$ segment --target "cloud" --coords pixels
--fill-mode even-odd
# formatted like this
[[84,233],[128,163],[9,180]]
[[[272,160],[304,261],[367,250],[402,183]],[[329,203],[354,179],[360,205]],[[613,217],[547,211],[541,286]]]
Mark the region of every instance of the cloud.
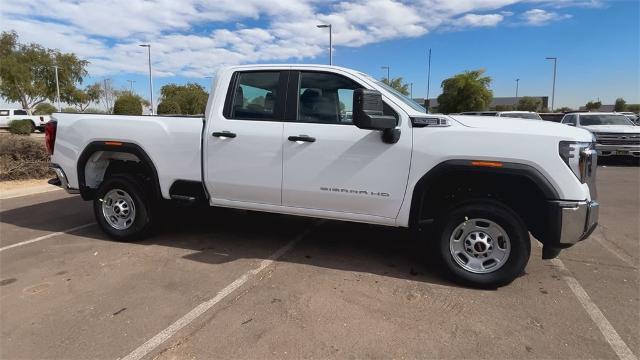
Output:
[[327,50],[327,29],[317,29],[316,24],[332,23],[334,47],[357,47],[388,40],[423,36],[435,30],[463,30],[468,28],[497,26],[513,13],[505,8],[517,3],[533,4],[537,7],[522,14],[526,24],[538,26],[571,16],[546,11],[539,8],[577,6],[589,6],[602,3],[596,0],[341,0],[326,2],[315,0],[179,0],[21,0],[4,2],[0,10],[0,30],[17,30],[21,42],[36,42],[48,47],[75,53],[91,62],[89,69],[92,76],[146,72],[146,49],[136,46],[141,43],[152,43],[153,68],[156,76],[182,75],[195,77],[210,76],[220,65],[261,62],[299,61],[313,59]]
[[471,14],[466,14],[457,20],[456,24],[463,27],[491,27],[495,26],[503,20],[504,16],[501,14],[489,14],[485,15]]
[[545,25],[551,22],[567,19],[572,17],[572,15],[566,14],[560,14],[555,12],[551,12],[540,9],[532,9],[527,11],[523,14],[526,24],[530,25],[537,26]]

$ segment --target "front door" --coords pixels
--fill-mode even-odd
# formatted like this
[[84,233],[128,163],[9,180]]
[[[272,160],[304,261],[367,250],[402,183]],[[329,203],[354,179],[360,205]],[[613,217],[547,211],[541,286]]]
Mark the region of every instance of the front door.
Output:
[[282,163],[282,143],[284,96],[288,72],[284,71],[251,71],[249,72],[238,72],[233,75],[231,89],[225,102],[225,109],[221,112],[213,113],[210,119],[211,123],[205,136],[206,165],[205,174],[207,189],[211,197],[211,202],[214,206],[222,200],[275,205],[281,205]]
[[[359,129],[352,124],[353,89],[364,87],[347,77],[329,72],[291,72],[290,78],[287,105],[288,110],[292,108],[291,99],[298,104],[295,114],[288,113],[284,127],[283,146],[284,150],[283,173],[283,205],[294,207],[370,215],[395,219],[403,201],[409,172],[411,149],[411,133],[403,133],[398,143],[392,144],[383,142],[379,131]],[[399,118],[399,114],[385,104],[385,112]]]

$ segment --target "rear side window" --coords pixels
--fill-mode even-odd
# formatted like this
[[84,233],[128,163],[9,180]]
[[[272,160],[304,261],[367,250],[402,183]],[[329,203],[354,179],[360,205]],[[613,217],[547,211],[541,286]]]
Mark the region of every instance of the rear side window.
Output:
[[0,110],[0,116],[8,116],[9,114],[9,110]]
[[231,119],[262,120],[276,120],[276,106],[279,102],[279,96],[281,96],[279,89],[281,72],[277,71],[266,71],[264,72],[250,72],[238,73],[232,100],[230,115]]
[[14,110],[14,115],[28,115],[27,111],[23,110]]

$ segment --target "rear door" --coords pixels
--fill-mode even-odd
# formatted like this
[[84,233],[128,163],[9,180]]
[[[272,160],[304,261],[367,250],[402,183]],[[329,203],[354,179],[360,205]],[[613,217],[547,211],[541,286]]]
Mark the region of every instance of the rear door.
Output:
[[205,135],[205,177],[212,204],[230,200],[240,202],[281,205],[282,165],[282,140],[285,93],[288,71],[238,71],[232,76],[223,111],[213,111]]
[[[377,216],[391,219],[396,217],[404,197],[409,169],[411,152],[411,135],[408,131],[402,134],[398,143],[390,144],[381,141],[381,132],[360,129],[353,125],[351,116],[354,89],[367,87],[344,75],[329,72],[305,71],[291,71],[287,101],[287,114],[284,126],[283,197],[284,206]],[[398,118],[399,114],[385,104],[385,112]]]

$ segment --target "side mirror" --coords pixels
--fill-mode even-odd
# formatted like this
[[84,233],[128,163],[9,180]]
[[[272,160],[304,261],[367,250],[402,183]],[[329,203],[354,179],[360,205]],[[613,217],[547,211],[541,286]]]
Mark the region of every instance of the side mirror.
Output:
[[383,107],[382,96],[379,91],[360,88],[354,90],[353,97],[353,124],[359,128],[371,130],[384,130],[396,128],[397,121],[394,116],[388,116],[383,114]]

